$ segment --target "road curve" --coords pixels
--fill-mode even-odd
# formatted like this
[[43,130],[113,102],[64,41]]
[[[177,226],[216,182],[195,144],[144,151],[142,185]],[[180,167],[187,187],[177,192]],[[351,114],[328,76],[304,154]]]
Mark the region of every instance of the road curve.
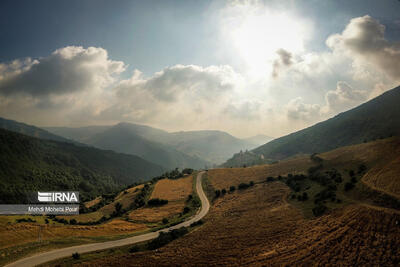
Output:
[[82,253],[93,252],[93,251],[106,249],[138,243],[156,238],[160,232],[166,232],[171,230],[189,226],[193,223],[203,218],[208,213],[210,206],[209,202],[203,190],[201,180],[204,172],[200,172],[197,177],[196,182],[196,190],[202,204],[200,212],[199,212],[188,220],[174,226],[145,234],[122,239],[118,240],[74,246],[50,251],[23,258],[7,265],[4,267],[26,267],[35,266],[50,261],[61,258],[71,256],[74,252]]

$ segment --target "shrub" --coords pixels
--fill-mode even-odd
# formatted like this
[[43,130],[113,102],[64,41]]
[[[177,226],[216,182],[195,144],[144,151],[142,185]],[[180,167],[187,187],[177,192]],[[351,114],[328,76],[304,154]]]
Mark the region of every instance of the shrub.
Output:
[[185,208],[184,206],[183,214],[186,214],[190,212],[192,210],[190,208],[186,206]]
[[221,192],[220,190],[215,190],[215,198],[218,198],[220,196]]
[[254,181],[250,181],[249,186],[254,186]]
[[159,236],[151,241],[148,245],[148,249],[152,250],[157,249],[180,237],[186,234],[188,231],[186,227],[182,227],[182,228],[171,230],[173,231],[165,232],[160,232]]
[[236,190],[236,187],[234,186],[230,186],[229,191],[232,192]]
[[250,186],[249,185],[245,183],[241,183],[240,185],[239,183],[238,189],[241,190],[246,189]]
[[130,253],[134,253],[139,251],[139,248],[136,246],[134,246],[130,248],[129,251]]
[[354,183],[352,184],[357,183],[357,181],[356,177],[353,176],[351,179],[351,183]]
[[359,174],[363,173],[366,169],[366,166],[363,164],[361,164],[358,168],[358,172]]
[[307,192],[303,192],[302,199],[304,201],[308,200],[308,196]]
[[166,218],[163,218],[162,221],[163,224],[166,224],[170,221]]
[[227,191],[225,190],[227,189],[222,189],[221,191],[222,195],[225,195]]
[[315,207],[312,209],[312,211],[315,217],[316,216],[320,216],[324,214],[327,209],[328,208],[324,205],[320,203],[321,204],[319,204]]
[[72,254],[72,258],[75,260],[81,259],[80,258],[80,254],[77,252],[76,252]]
[[72,225],[76,225],[77,223],[76,219],[72,219],[68,222]]
[[345,191],[348,191],[354,188],[354,184],[350,182],[347,182],[345,185],[345,189],[344,187]]
[[273,182],[275,180],[274,177],[268,176],[270,177],[267,177],[266,181],[269,182]]
[[190,227],[199,226],[197,225],[202,225],[204,223],[201,219],[197,221],[192,223],[190,226]]
[[167,200],[156,198],[152,199],[150,199],[147,204],[150,206],[160,206],[168,204],[168,200]]
[[350,170],[349,173],[349,174],[352,178],[355,174],[353,170]]

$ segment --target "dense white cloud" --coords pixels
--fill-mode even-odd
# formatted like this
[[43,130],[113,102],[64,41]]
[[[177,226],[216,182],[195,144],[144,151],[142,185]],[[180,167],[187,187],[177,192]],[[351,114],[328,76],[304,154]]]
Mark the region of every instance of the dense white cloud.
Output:
[[35,60],[29,58],[23,61],[18,60],[8,63],[1,64],[0,69],[0,93],[6,95],[25,94],[35,96],[58,95],[74,92],[103,88],[111,84],[114,80],[113,75],[118,74],[125,70],[123,62],[108,59],[107,51],[102,48],[90,47],[86,49],[82,47],[70,46],[55,50],[50,56]]
[[326,42],[329,47],[334,50],[338,50],[342,51],[351,57],[357,60],[362,60],[363,62],[372,64],[388,75],[392,78],[398,81],[400,80],[400,42],[391,42],[384,38],[385,26],[381,24],[377,20],[367,15],[365,16],[352,19],[341,34],[336,34],[329,37]]

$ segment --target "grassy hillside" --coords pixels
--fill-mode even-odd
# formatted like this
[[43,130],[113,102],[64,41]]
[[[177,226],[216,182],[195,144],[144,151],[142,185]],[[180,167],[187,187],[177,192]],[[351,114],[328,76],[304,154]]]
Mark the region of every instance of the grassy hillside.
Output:
[[162,167],[146,161],[136,156],[128,155],[87,147],[76,146],[72,144],[53,141],[42,140],[5,130],[0,130],[0,203],[19,203],[25,200],[26,192],[41,190],[79,190],[83,198],[96,196],[104,193],[113,191],[124,185],[131,184],[141,179],[146,179],[158,175],[163,171]]
[[239,153],[225,163],[224,166],[239,166],[245,164],[250,165],[279,160],[299,154],[308,154],[324,152],[340,147],[348,145],[356,144],[400,134],[400,93],[400,87],[397,87],[353,109],[338,115],[330,119],[305,129],[274,140],[253,150],[244,157]]

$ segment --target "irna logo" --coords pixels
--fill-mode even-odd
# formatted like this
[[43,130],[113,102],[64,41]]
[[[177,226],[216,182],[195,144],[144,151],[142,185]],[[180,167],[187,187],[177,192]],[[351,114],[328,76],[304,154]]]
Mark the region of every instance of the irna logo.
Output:
[[66,202],[70,203],[73,202],[75,203],[79,201],[79,192],[38,192],[38,201],[41,202],[56,202],[61,203]]

